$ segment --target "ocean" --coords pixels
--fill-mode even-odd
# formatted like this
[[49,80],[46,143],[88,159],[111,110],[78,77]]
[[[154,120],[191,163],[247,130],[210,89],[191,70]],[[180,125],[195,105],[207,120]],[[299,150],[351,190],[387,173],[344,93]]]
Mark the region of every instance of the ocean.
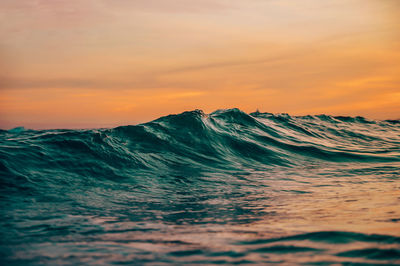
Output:
[[228,109],[206,114],[199,110],[166,116],[144,124],[100,129],[64,130],[33,130],[22,128],[0,130],[0,265],[6,265],[229,265],[400,265],[400,120],[374,121],[362,117],[308,116],[291,116],[286,114],[254,113],[248,114],[237,109]]

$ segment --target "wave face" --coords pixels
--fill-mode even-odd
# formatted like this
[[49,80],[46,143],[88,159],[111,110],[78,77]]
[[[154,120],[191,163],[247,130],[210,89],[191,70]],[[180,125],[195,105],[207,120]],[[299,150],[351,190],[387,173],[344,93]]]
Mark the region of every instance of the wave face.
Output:
[[81,130],[29,130],[21,128],[0,132],[0,260],[1,264],[32,264],[36,265],[73,264],[149,264],[153,265],[184,264],[259,264],[263,263],[335,265],[400,264],[400,180],[400,121],[373,121],[360,117],[307,116],[295,117],[284,114],[257,113],[247,114],[237,109],[228,109],[206,114],[199,110],[163,117],[148,123],[107,129]]

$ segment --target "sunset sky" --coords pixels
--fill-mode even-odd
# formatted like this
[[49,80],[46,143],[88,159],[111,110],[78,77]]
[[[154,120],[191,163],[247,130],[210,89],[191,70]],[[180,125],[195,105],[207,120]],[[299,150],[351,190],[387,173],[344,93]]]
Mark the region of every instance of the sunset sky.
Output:
[[400,119],[400,0],[254,0],[250,1],[230,0],[25,0],[0,0],[0,128],[6,129],[18,126],[30,128],[74,128],[107,127],[145,122],[163,115],[201,108],[208,113],[217,109],[237,107],[246,112],[259,111],[297,115],[320,114],[363,116],[374,119]]

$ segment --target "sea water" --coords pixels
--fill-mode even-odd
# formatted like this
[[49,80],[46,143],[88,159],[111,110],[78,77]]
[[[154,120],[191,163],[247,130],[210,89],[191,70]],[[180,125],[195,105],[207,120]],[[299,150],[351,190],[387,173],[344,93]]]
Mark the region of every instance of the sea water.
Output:
[[208,115],[198,110],[164,117],[144,124],[106,129],[76,130],[30,130],[22,128],[0,131],[0,264],[41,265],[87,265],[110,264],[147,265],[267,264],[290,265],[361,265],[400,264],[400,121],[373,121],[360,117],[306,116],[296,117],[283,114],[255,113],[247,114],[237,109],[217,111]]

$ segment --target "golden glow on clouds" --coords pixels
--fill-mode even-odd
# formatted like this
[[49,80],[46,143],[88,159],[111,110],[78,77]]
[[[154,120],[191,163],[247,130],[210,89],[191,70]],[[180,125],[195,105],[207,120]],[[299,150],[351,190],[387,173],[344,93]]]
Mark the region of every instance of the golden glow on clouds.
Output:
[[294,115],[322,113],[340,115],[361,115],[373,118],[400,118],[400,21],[399,17],[400,5],[396,0],[332,0],[328,1],[310,0],[295,1],[283,0],[256,0],[251,2],[220,0],[193,1],[185,0],[153,0],[149,1],[103,0],[72,1],[60,0],[2,0],[0,12],[0,128],[7,128],[22,125],[35,128],[112,126],[142,122],[164,115],[198,108],[208,112],[223,108],[237,107],[246,111],[287,112]]

